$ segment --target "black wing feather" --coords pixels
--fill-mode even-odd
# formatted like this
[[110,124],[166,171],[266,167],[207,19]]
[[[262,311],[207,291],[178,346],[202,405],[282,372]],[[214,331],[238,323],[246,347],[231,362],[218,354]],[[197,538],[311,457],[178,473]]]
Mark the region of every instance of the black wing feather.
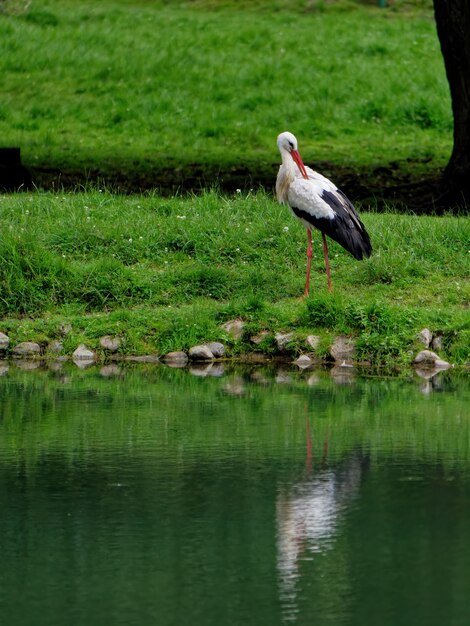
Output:
[[303,210],[292,207],[293,212],[300,218],[306,221],[338,243],[353,255],[356,259],[360,260],[371,255],[372,249],[370,238],[364,226],[352,204],[342,191],[337,188],[334,192],[323,190],[321,197],[333,210],[335,215],[333,219],[323,218],[318,218]]

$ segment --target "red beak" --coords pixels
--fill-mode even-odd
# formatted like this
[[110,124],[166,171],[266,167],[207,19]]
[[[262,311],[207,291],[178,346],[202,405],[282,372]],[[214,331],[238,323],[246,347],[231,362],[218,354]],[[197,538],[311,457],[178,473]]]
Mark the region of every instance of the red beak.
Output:
[[298,151],[292,149],[290,153],[294,161],[297,165],[302,175],[305,179],[309,179],[304,165],[300,155]]

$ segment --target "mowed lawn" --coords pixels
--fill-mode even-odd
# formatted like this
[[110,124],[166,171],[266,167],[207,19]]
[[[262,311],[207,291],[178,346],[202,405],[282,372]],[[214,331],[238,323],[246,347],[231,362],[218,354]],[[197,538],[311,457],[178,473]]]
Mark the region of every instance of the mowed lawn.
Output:
[[3,145],[20,145],[26,166],[50,166],[86,172],[95,167],[104,172],[150,172],[161,167],[181,168],[182,174],[196,165],[226,168],[242,164],[254,169],[277,162],[276,135],[287,128],[296,134],[307,162],[326,161],[354,168],[389,166],[431,171],[445,164],[451,149],[452,123],[449,93],[432,12],[388,9],[343,2],[325,6],[318,2],[158,2],[105,0],[95,3],[66,0],[33,0],[27,13],[19,16],[0,15],[0,72],[3,90],[0,105],[0,133]]

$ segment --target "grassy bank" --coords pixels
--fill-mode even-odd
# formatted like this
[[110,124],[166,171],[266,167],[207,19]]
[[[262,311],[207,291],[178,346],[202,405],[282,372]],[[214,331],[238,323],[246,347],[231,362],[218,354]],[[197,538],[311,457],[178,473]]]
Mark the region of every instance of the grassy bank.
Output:
[[[125,197],[97,190],[80,194],[28,194],[0,196],[1,223],[0,234],[0,330],[8,334],[13,342],[36,340],[44,344],[59,337],[70,354],[81,341],[96,349],[102,334],[122,336],[122,354],[164,353],[187,348],[202,341],[223,340],[232,356],[255,348],[248,338],[261,330],[296,331],[290,354],[305,351],[305,337],[309,334],[321,335],[320,355],[325,352],[334,334],[345,333],[357,337],[358,357],[381,365],[406,364],[416,348],[415,335],[424,326],[443,336],[442,356],[458,364],[469,360],[470,334],[468,310],[470,297],[468,280],[470,228],[468,217],[419,217],[408,215],[367,213],[362,216],[371,236],[375,252],[369,261],[357,262],[334,242],[330,247],[334,293],[327,293],[320,236],[315,236],[311,298],[301,299],[304,284],[306,237],[304,229],[291,217],[290,212],[264,193],[242,194],[227,198],[211,191],[202,195],[168,199],[153,195]],[[238,317],[245,319],[245,338],[235,343],[220,327],[223,322]],[[275,351],[274,339],[268,336],[258,348],[270,354]],[[70,323],[72,331],[63,338],[59,327]]]
[[290,2],[134,2],[107,0],[98,3],[34,0],[28,12],[19,16],[0,15],[0,67],[3,97],[0,106],[0,135],[4,145],[21,145],[24,162],[39,184],[77,183],[100,177],[128,188],[176,185],[198,187],[239,173],[238,180],[270,182],[278,160],[274,137],[287,128],[298,134],[305,159],[311,163],[328,162],[333,170],[341,165],[341,172],[376,172],[372,185],[382,185],[434,173],[446,163],[451,148],[452,120],[448,88],[431,11],[396,11],[397,6],[384,10],[352,3]]

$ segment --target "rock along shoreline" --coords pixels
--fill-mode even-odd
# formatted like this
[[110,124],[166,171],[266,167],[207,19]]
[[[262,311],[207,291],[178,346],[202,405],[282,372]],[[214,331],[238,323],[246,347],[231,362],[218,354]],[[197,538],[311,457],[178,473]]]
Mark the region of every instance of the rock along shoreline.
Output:
[[[158,363],[174,368],[182,368],[196,364],[205,365],[223,361],[254,364],[273,363],[292,364],[303,370],[325,365],[344,368],[361,367],[380,367],[380,364],[358,361],[356,357],[355,337],[341,335],[335,336],[327,349],[320,350],[321,337],[314,335],[307,336],[300,351],[297,343],[296,356],[292,353],[291,348],[296,338],[294,332],[276,333],[265,330],[249,338],[253,349],[241,354],[233,355],[227,354],[226,347],[222,342],[214,341],[195,345],[186,351],[174,351],[163,354],[129,355],[121,352],[123,341],[121,337],[106,335],[99,339],[99,349],[95,350],[83,343],[79,344],[70,355],[66,353],[63,344],[60,340],[53,340],[45,346],[31,340],[12,345],[7,334],[0,332],[0,359],[7,359],[33,361],[71,361],[81,368],[97,363],[115,362]],[[440,372],[455,366],[440,357],[437,351],[443,348],[440,336],[435,336],[427,329],[423,329],[417,336],[417,345],[423,346],[414,353],[410,363],[418,375],[428,378]],[[222,328],[233,341],[240,340],[244,334],[244,321],[236,318],[224,324]],[[263,352],[261,344],[268,338],[270,342],[270,353]]]

